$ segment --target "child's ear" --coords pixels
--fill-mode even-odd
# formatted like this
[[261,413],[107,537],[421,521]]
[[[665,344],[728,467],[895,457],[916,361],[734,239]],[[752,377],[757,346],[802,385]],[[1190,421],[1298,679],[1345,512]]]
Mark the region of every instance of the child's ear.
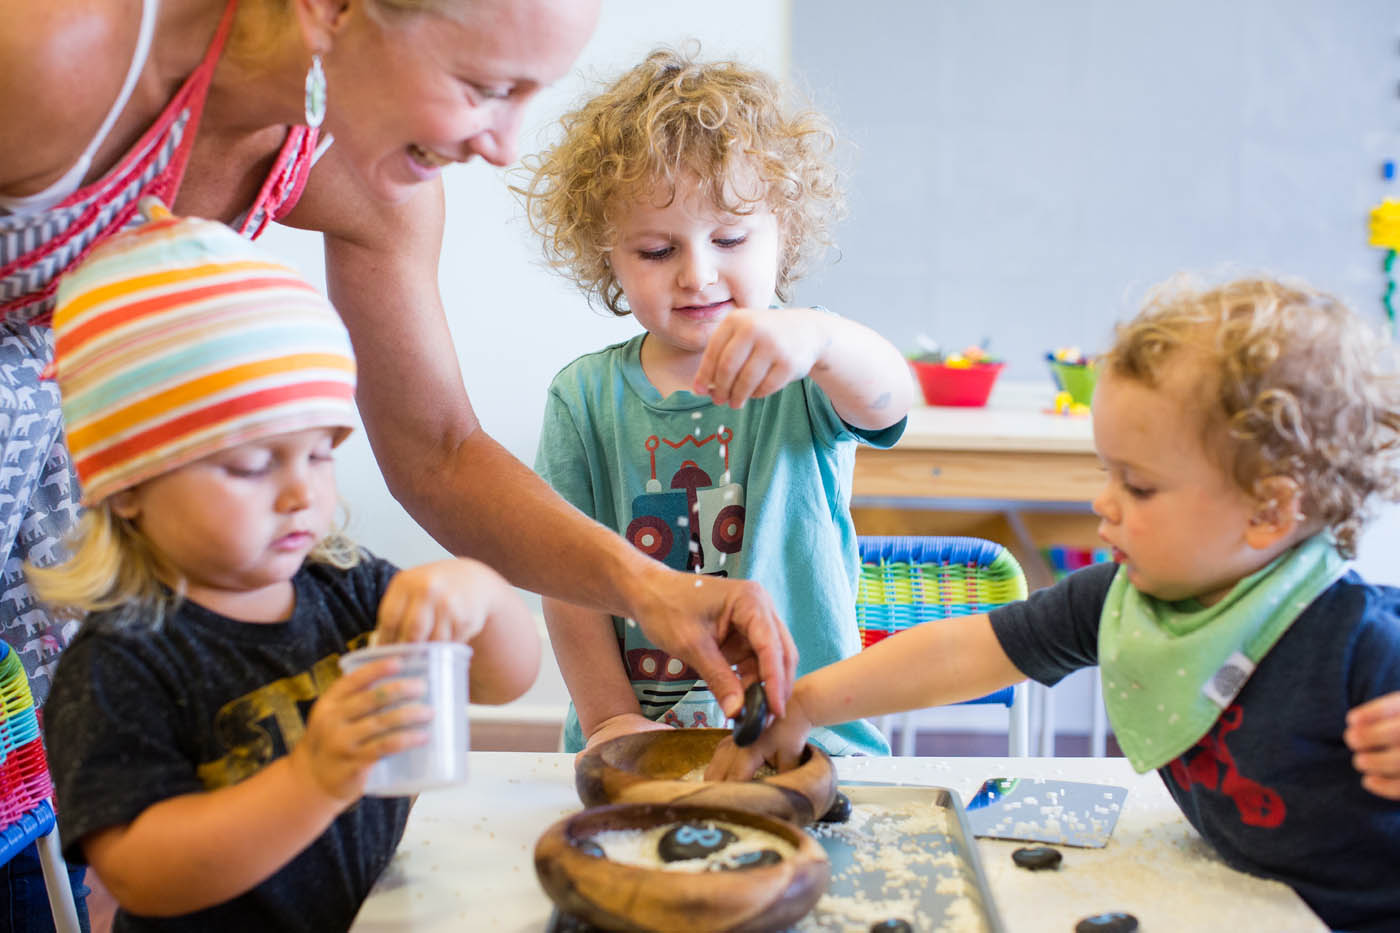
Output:
[[106,501],[113,514],[121,518],[134,521],[140,514],[139,499],[134,489],[127,488],[119,491],[111,495]]
[[1269,476],[1255,483],[1255,509],[1249,520],[1245,538],[1252,548],[1264,550],[1291,536],[1300,526],[1304,519],[1301,508],[1302,502],[1301,490],[1296,481],[1287,476]]

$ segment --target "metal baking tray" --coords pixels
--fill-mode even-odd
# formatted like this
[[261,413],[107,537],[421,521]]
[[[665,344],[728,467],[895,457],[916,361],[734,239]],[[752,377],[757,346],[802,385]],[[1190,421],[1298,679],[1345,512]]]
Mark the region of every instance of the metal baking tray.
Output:
[[[976,928],[978,918],[985,933],[1004,933],[1005,929],[990,890],[971,829],[956,791],[945,788],[854,782],[839,785],[856,809],[863,805],[934,810],[944,815],[945,831],[908,832],[894,826],[894,819],[870,813],[879,842],[872,838],[855,845],[841,833],[841,824],[808,828],[827,851],[833,874],[825,896],[794,930],[802,932],[864,930],[882,919],[903,919],[916,931]],[[892,844],[916,853],[893,874],[873,863]],[[850,898],[864,895],[859,913],[840,909],[834,898]],[[883,909],[886,904],[891,912],[877,917],[872,913]]]
[[[816,933],[864,931],[883,919],[904,919],[916,933],[945,929],[960,930],[975,928],[988,933],[1005,933],[964,809],[956,792],[948,788],[855,782],[838,785],[856,808],[866,805],[936,809],[943,816],[944,831],[900,833],[895,838],[869,839],[855,845],[841,834],[840,824],[824,828],[819,824],[809,829],[826,851],[831,864],[831,879],[826,892],[810,913],[788,933]],[[868,864],[890,845],[914,847],[925,856],[908,863],[905,877],[890,877],[884,869]],[[595,933],[598,928],[555,909],[546,928],[547,933]],[[859,916],[840,909],[834,899],[854,898],[859,893],[865,897]],[[890,836],[887,828],[880,836]]]

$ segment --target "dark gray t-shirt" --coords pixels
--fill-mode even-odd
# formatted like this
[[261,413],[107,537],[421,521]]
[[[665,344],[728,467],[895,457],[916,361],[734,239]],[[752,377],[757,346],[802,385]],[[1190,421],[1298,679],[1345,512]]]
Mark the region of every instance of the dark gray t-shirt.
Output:
[[[113,627],[110,614],[91,616],[61,658],[46,709],[48,752],[56,786],[60,835],[70,862],[84,862],[80,839],[96,830],[133,821],[144,809],[171,797],[229,786],[288,752],[303,734],[306,718],[317,697],[339,675],[338,656],[362,644],[374,626],[379,599],[396,568],[369,557],[353,570],[342,571],[323,565],[307,565],[295,576],[296,608],[286,623],[254,624],[235,621],[186,602],[159,631]],[[179,918],[149,918],[118,912],[113,931],[344,931],[399,842],[408,814],[410,799],[365,797],[342,814],[307,848],[255,889],[220,905]]]
[[[1191,824],[1233,867],[1290,884],[1331,927],[1349,930],[1400,931],[1400,804],[1364,790],[1342,737],[1349,708],[1400,689],[1400,589],[1368,585],[1350,572],[1316,599],[1282,636],[1211,730],[1192,748],[1158,772]],[[1079,571],[1024,601],[991,612],[992,627],[1009,658],[1025,675],[1050,686],[1074,670],[1097,664],[1099,619],[1116,566],[1102,563]]]

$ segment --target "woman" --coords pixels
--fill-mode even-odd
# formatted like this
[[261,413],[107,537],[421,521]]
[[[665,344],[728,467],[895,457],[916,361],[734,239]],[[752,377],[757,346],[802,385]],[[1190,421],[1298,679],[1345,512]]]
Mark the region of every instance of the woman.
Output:
[[482,429],[466,395],[436,285],[443,219],[442,168],[477,156],[498,167],[512,162],[522,110],[537,90],[565,74],[597,19],[597,0],[119,0],[99,5],[83,0],[4,0],[0,49],[0,172],[0,607],[7,639],[22,654],[40,704],[53,663],[76,625],[60,625],[33,602],[19,569],[25,559],[49,562],[75,514],[76,488],[62,441],[56,388],[38,377],[52,356],[47,321],[57,277],[98,240],[126,224],[141,194],[159,194],[180,214],[217,218],[254,237],[271,219],[324,233],[328,289],[351,334],[360,363],[358,403],[376,457],[396,498],[446,549],[490,562],[519,587],[635,618],[655,643],[695,665],[732,714],[741,706],[741,688],[729,662],[765,679],[775,712],[781,713],[795,666],[795,651],[765,592],[755,584],[672,572],[569,507]]

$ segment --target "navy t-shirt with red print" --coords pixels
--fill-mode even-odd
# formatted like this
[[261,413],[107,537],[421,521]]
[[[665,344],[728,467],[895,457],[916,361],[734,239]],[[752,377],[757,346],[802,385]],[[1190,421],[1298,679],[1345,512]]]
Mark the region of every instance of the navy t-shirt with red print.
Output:
[[[1239,869],[1287,883],[1334,929],[1365,931],[1400,930],[1400,803],[1365,791],[1342,738],[1347,710],[1376,697],[1400,690],[1400,589],[1369,585],[1350,571],[1306,609],[1262,660],[1233,703],[1194,747],[1158,771],[1188,820],[1228,863]],[[1099,620],[1116,566],[1103,564],[1083,569],[1024,601],[992,612],[991,625],[1010,660],[1030,678],[1051,686],[1072,671],[1097,664]]]

